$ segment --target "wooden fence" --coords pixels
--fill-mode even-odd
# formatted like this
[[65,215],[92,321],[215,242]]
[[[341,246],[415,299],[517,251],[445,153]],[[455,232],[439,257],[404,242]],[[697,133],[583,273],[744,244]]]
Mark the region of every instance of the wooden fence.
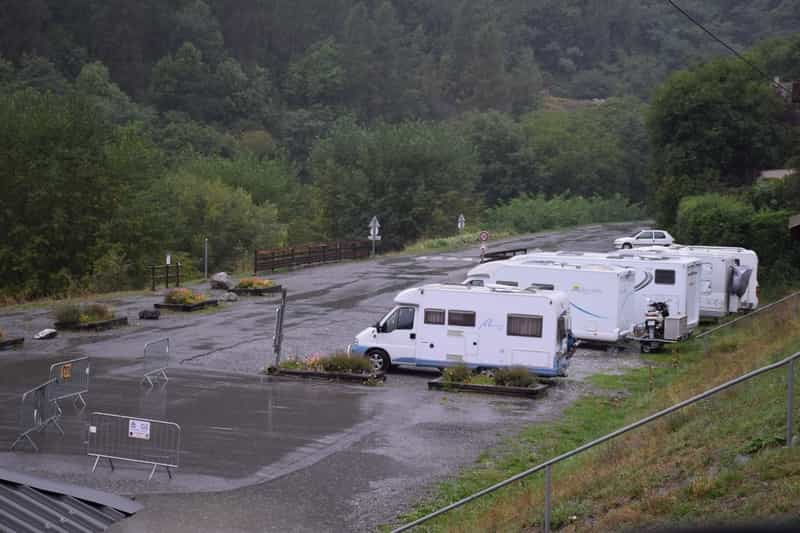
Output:
[[288,268],[305,265],[317,264],[369,257],[371,250],[371,241],[342,241],[340,242],[328,243],[295,247],[254,251],[254,273],[276,270],[282,268]]
[[174,287],[180,287],[181,281],[181,264],[177,263],[176,265],[154,265],[149,267],[151,272],[151,287],[153,291],[155,291],[158,283],[164,282],[165,288],[170,288],[170,282],[172,279]]

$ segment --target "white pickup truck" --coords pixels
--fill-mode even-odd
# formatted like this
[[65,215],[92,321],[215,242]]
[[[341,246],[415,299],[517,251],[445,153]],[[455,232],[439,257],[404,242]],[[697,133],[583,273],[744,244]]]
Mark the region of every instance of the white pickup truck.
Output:
[[615,248],[622,249],[630,249],[635,247],[650,246],[669,246],[674,243],[674,239],[667,231],[655,229],[646,229],[638,231],[631,236],[615,239],[614,244]]

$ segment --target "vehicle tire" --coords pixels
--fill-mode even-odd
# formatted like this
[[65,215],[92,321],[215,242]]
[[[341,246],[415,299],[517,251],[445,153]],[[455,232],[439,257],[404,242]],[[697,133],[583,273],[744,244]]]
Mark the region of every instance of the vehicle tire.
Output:
[[632,244],[630,243],[624,243],[622,246],[623,249],[632,249]]
[[375,371],[388,371],[391,365],[391,362],[389,356],[385,351],[378,349],[373,349],[366,352],[366,357],[369,358]]
[[641,342],[640,347],[641,354],[642,353],[649,353],[653,352],[651,344],[648,342]]

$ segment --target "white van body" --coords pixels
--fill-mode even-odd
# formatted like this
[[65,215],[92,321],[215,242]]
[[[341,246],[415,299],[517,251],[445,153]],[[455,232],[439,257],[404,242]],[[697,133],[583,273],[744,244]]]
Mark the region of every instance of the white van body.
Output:
[[637,251],[621,253],[565,252],[554,252],[534,251],[508,260],[514,262],[559,261],[577,264],[608,264],[632,269],[637,272],[634,290],[636,297],[636,312],[637,322],[643,321],[651,302],[666,302],[672,316],[682,314],[687,317],[687,326],[690,332],[699,325],[699,296],[701,265],[697,259],[689,257],[658,257],[645,255],[636,255]]
[[535,287],[548,288],[564,292],[569,297],[572,334],[579,339],[594,341],[616,343],[631,333],[634,325],[640,317],[636,317],[636,300],[634,290],[636,274],[634,270],[613,265],[586,265],[563,263],[554,261],[537,263],[506,261],[497,261],[482,264],[470,270],[464,284],[476,286],[493,284],[516,286],[522,288]]
[[474,368],[495,368],[511,366],[523,366],[533,373],[545,376],[565,376],[571,353],[569,343],[569,301],[563,292],[542,290],[525,290],[508,287],[473,287],[461,285],[432,284],[402,291],[394,299],[396,306],[374,326],[360,332],[347,351],[354,355],[363,354],[378,362],[385,355],[383,367],[393,364],[441,368],[461,364]]
[[693,256],[702,259],[708,256],[731,257],[735,265],[750,269],[751,273],[747,287],[741,297],[734,294],[730,302],[729,312],[734,312],[752,310],[758,308],[758,257],[755,251],[740,247],[715,246],[703,245],[689,245],[673,244],[673,245],[658,249],[678,253],[687,256]]

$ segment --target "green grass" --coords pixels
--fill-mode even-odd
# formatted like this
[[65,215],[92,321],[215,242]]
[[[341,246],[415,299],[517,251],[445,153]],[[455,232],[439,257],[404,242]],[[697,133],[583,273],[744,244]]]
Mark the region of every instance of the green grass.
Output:
[[[640,528],[648,525],[799,517],[796,504],[800,499],[800,450],[781,448],[785,425],[786,370],[761,377],[553,467],[553,527],[567,531],[611,531]],[[664,354],[648,357],[649,367],[635,369],[620,375],[600,375],[589,378],[596,392],[573,403],[557,421],[529,426],[507,442],[484,454],[476,464],[435,487],[433,496],[418,503],[412,512],[399,518],[400,523],[409,521],[674,403],[763,365],[800,350],[800,316],[795,305],[781,305],[759,317],[747,320],[712,337],[707,354],[702,342],[687,342]],[[543,494],[541,473],[428,523],[420,531],[535,531],[541,526]],[[800,391],[796,389],[795,405],[800,407]]]
[[[453,251],[480,245],[479,235],[480,231],[470,231],[447,237],[428,238],[422,239],[406,246],[400,253],[420,253],[433,251],[442,252]],[[513,236],[512,232],[504,231],[500,232],[492,231],[491,236],[492,240],[502,239]]]

